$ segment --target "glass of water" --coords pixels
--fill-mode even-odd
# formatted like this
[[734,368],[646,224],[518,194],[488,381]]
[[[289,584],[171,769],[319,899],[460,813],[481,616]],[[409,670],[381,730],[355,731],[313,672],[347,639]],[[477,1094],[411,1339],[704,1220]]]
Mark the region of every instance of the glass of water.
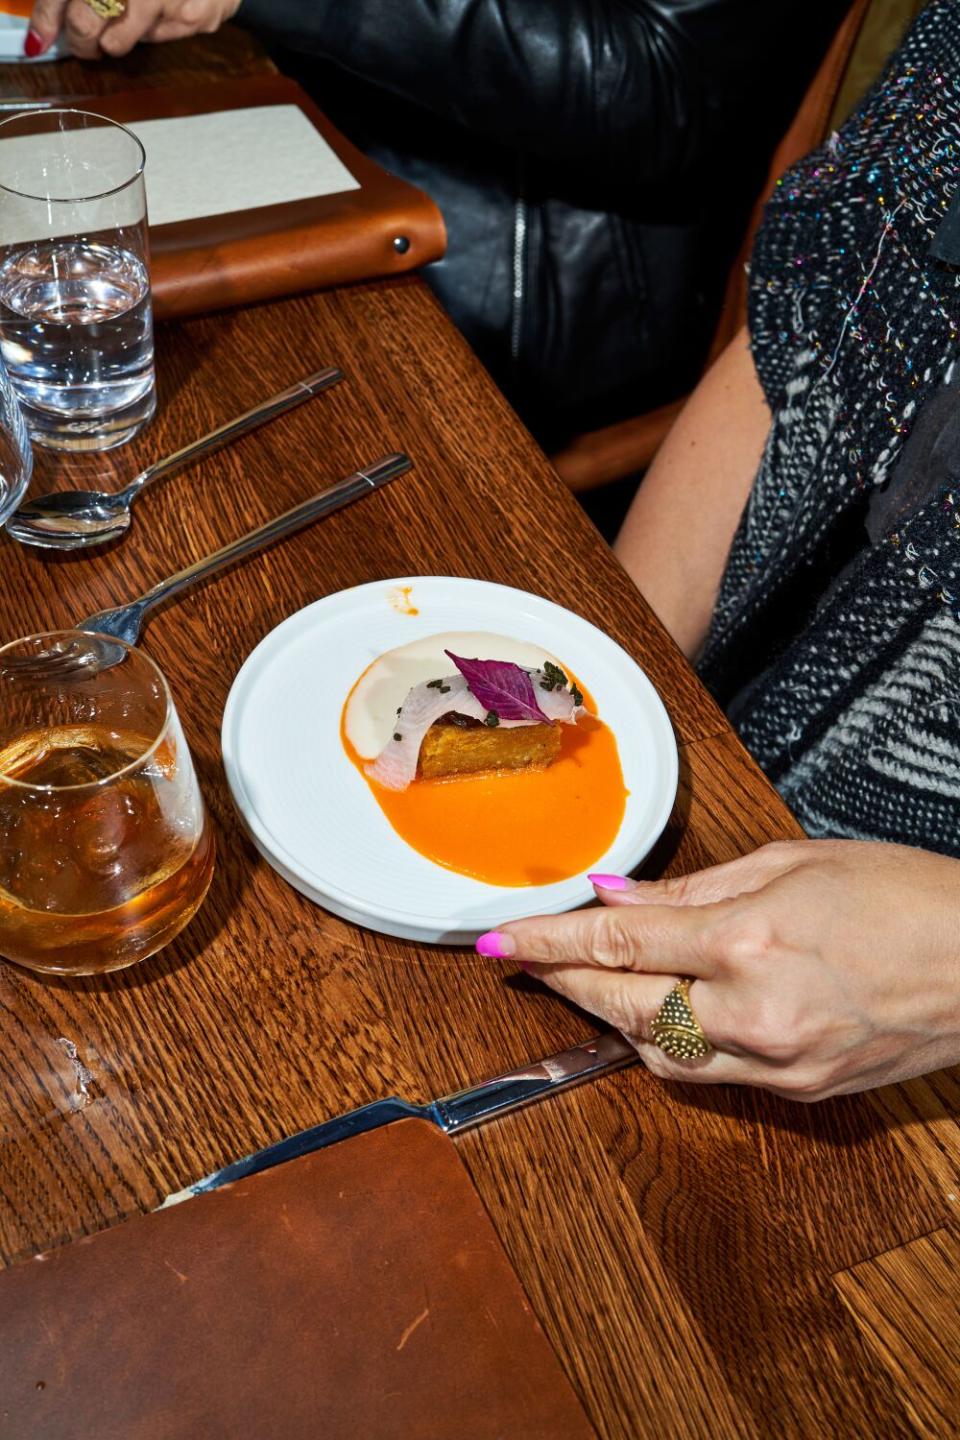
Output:
[[33,454],[19,402],[0,354],[0,524],[1,526],[20,503],[29,485],[33,466]]
[[0,350],[17,392],[29,432],[36,443],[66,450],[104,450],[129,441],[151,418],[156,408],[143,146],[128,129],[104,117],[73,109],[49,109],[22,114],[0,123]]

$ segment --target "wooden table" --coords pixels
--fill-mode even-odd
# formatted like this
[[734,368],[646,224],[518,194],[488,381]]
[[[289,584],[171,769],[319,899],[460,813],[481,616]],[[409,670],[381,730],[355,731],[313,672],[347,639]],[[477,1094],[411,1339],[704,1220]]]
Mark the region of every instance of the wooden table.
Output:
[[[160,413],[150,432],[119,454],[66,463],[38,454],[37,491],[70,481],[108,485],[317,365],[340,363],[349,382],[145,499],[128,539],[109,553],[60,559],[0,543],[0,612],[3,637],[55,626],[126,597],[387,449],[407,448],[417,470],[387,489],[192,594],[150,621],[143,645],[168,674],[217,827],[218,869],[207,903],[183,938],[151,963],[102,981],[51,982],[0,966],[0,1251],[9,1262],[116,1222],[232,1158],[379,1095],[427,1099],[589,1036],[593,1022],[504,965],[361,932],[310,905],[260,861],[239,830],[220,769],[219,722],[229,685],[245,656],[272,627],[305,603],[347,585],[405,573],[467,574],[523,586],[569,606],[608,631],[645,667],[671,710],[683,773],[677,808],[647,873],[673,874],[729,858],[798,829],[605,547],[419,280],[411,278],[348,288],[166,327],[159,333]],[[959,1417],[953,1373],[960,1359],[956,1291],[960,1081],[946,1073],[866,1096],[801,1107],[753,1091],[659,1084],[638,1066],[467,1135],[458,1147],[534,1306],[601,1437],[949,1434]],[[146,84],[265,63],[236,35],[213,45],[143,49],[132,65]],[[130,86],[130,69],[73,65],[4,73],[9,94],[40,83],[77,93]],[[70,1048],[91,1079],[82,1087]]]

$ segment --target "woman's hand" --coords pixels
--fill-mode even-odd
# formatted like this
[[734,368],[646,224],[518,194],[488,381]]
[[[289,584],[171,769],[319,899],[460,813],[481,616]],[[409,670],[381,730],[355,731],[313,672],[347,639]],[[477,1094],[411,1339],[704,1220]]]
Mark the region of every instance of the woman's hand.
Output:
[[37,0],[33,10],[25,51],[28,56],[35,57],[45,52],[63,30],[66,34],[72,53],[81,59],[94,59],[106,55],[115,57],[125,55],[140,41],[162,42],[215,31],[236,13],[241,0],[128,0],[124,15],[112,20],[102,19],[85,0]]
[[[759,1085],[794,1099],[813,1100],[890,1083],[960,1061],[960,861],[901,846],[847,841],[805,841],[769,845],[742,859],[678,879],[645,884],[608,876],[591,876],[603,908],[513,922],[480,938],[480,954],[511,957],[553,989],[628,1035],[653,1074],[674,1080]],[[668,992],[680,976],[694,977],[689,1001],[714,1051],[699,1061],[673,1061],[649,1041],[650,1023]]]

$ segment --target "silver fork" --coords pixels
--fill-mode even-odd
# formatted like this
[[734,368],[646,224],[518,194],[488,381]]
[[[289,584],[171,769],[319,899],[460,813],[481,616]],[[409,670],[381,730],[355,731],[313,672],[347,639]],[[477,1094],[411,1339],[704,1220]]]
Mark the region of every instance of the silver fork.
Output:
[[[131,602],[90,615],[76,623],[72,628],[95,636],[112,636],[133,646],[139,640],[146,614],[184,589],[383,486],[413,467],[408,455],[394,452],[359,470],[315,496],[162,581]],[[42,655],[0,657],[0,673],[12,679],[41,677],[55,681],[89,677],[122,659],[123,650],[106,642],[93,647],[74,641]]]

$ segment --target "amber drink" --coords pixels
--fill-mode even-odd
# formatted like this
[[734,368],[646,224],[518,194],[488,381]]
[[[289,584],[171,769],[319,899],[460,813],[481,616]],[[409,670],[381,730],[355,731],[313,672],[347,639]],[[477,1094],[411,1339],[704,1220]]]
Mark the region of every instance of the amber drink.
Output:
[[212,875],[215,849],[189,752],[163,675],[143,654],[111,638],[64,632],[19,641],[0,650],[0,955],[31,969],[69,975],[95,974],[122,968],[159,951],[187,924],[203,900]]

